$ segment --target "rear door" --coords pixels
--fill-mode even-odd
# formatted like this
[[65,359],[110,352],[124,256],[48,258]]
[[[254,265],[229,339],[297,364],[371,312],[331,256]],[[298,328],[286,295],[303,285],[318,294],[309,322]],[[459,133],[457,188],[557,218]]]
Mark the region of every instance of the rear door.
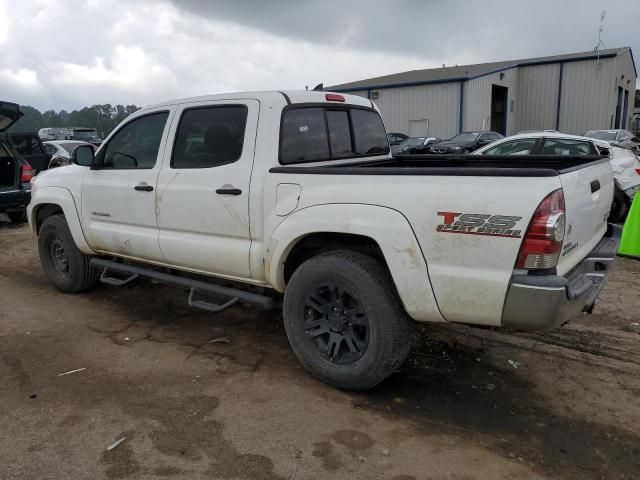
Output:
[[208,273],[237,278],[250,278],[249,257],[251,244],[249,217],[249,191],[260,103],[252,98],[243,100],[198,102],[179,105],[170,134],[171,142],[159,177],[156,197],[160,247],[165,258],[170,264]]
[[[557,268],[558,274],[562,275],[579,263],[594,247],[602,237],[607,228],[607,221],[613,198],[614,186],[613,171],[609,159],[604,159],[581,166],[577,166],[575,170],[562,173],[560,177],[566,205],[566,217],[567,223],[563,248]],[[582,156],[598,154],[593,144],[587,140],[556,138],[545,138],[541,151],[542,155]]]

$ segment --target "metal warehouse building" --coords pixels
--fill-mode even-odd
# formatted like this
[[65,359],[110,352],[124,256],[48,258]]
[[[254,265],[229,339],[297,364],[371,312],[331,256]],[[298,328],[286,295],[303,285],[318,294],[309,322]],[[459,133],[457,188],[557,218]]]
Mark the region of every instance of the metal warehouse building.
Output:
[[568,133],[579,134],[591,129],[627,128],[631,125],[637,73],[631,51],[629,47],[545,57],[481,64],[410,71],[333,86],[325,90],[356,94],[372,99],[381,110],[388,131],[401,132],[414,136],[429,135],[447,139],[460,131],[493,130],[508,135],[524,130],[539,129],[553,129]]

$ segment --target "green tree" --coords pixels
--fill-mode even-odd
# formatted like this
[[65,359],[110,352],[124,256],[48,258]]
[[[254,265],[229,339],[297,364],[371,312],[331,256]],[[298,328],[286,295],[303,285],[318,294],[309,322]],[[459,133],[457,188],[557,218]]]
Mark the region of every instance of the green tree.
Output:
[[24,115],[10,130],[15,132],[22,131],[37,131],[41,128],[50,127],[81,127],[96,128],[100,136],[104,138],[123,120],[141,107],[133,105],[118,105],[104,104],[102,105],[94,105],[69,112],[65,110],[48,110],[42,113],[34,107],[26,106],[20,107]]

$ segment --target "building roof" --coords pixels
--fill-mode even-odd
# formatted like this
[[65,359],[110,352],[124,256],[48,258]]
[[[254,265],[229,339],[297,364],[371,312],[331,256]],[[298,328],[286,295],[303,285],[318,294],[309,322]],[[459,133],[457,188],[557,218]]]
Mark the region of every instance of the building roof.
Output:
[[[524,66],[595,59],[598,54],[594,51],[567,54],[488,63],[416,70],[387,75],[328,87],[324,90],[329,90],[345,92],[367,89],[419,85],[433,83],[441,83],[468,80],[515,67]],[[600,58],[607,58],[616,56],[631,50],[629,46],[621,48],[605,49],[599,51]]]

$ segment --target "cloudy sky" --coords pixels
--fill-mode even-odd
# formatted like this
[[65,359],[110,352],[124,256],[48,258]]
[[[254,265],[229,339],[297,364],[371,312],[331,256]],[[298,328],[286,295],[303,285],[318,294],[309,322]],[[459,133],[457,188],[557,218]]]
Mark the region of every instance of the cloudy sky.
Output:
[[241,90],[300,89],[322,82],[329,85],[412,69],[501,60],[592,50],[596,44],[601,10],[607,9],[603,39],[607,48],[631,45],[640,63],[640,0],[508,1],[400,0],[396,1],[294,0],[269,1],[160,0],[0,0],[0,98],[43,109],[70,109],[98,103],[147,105],[165,99]]

